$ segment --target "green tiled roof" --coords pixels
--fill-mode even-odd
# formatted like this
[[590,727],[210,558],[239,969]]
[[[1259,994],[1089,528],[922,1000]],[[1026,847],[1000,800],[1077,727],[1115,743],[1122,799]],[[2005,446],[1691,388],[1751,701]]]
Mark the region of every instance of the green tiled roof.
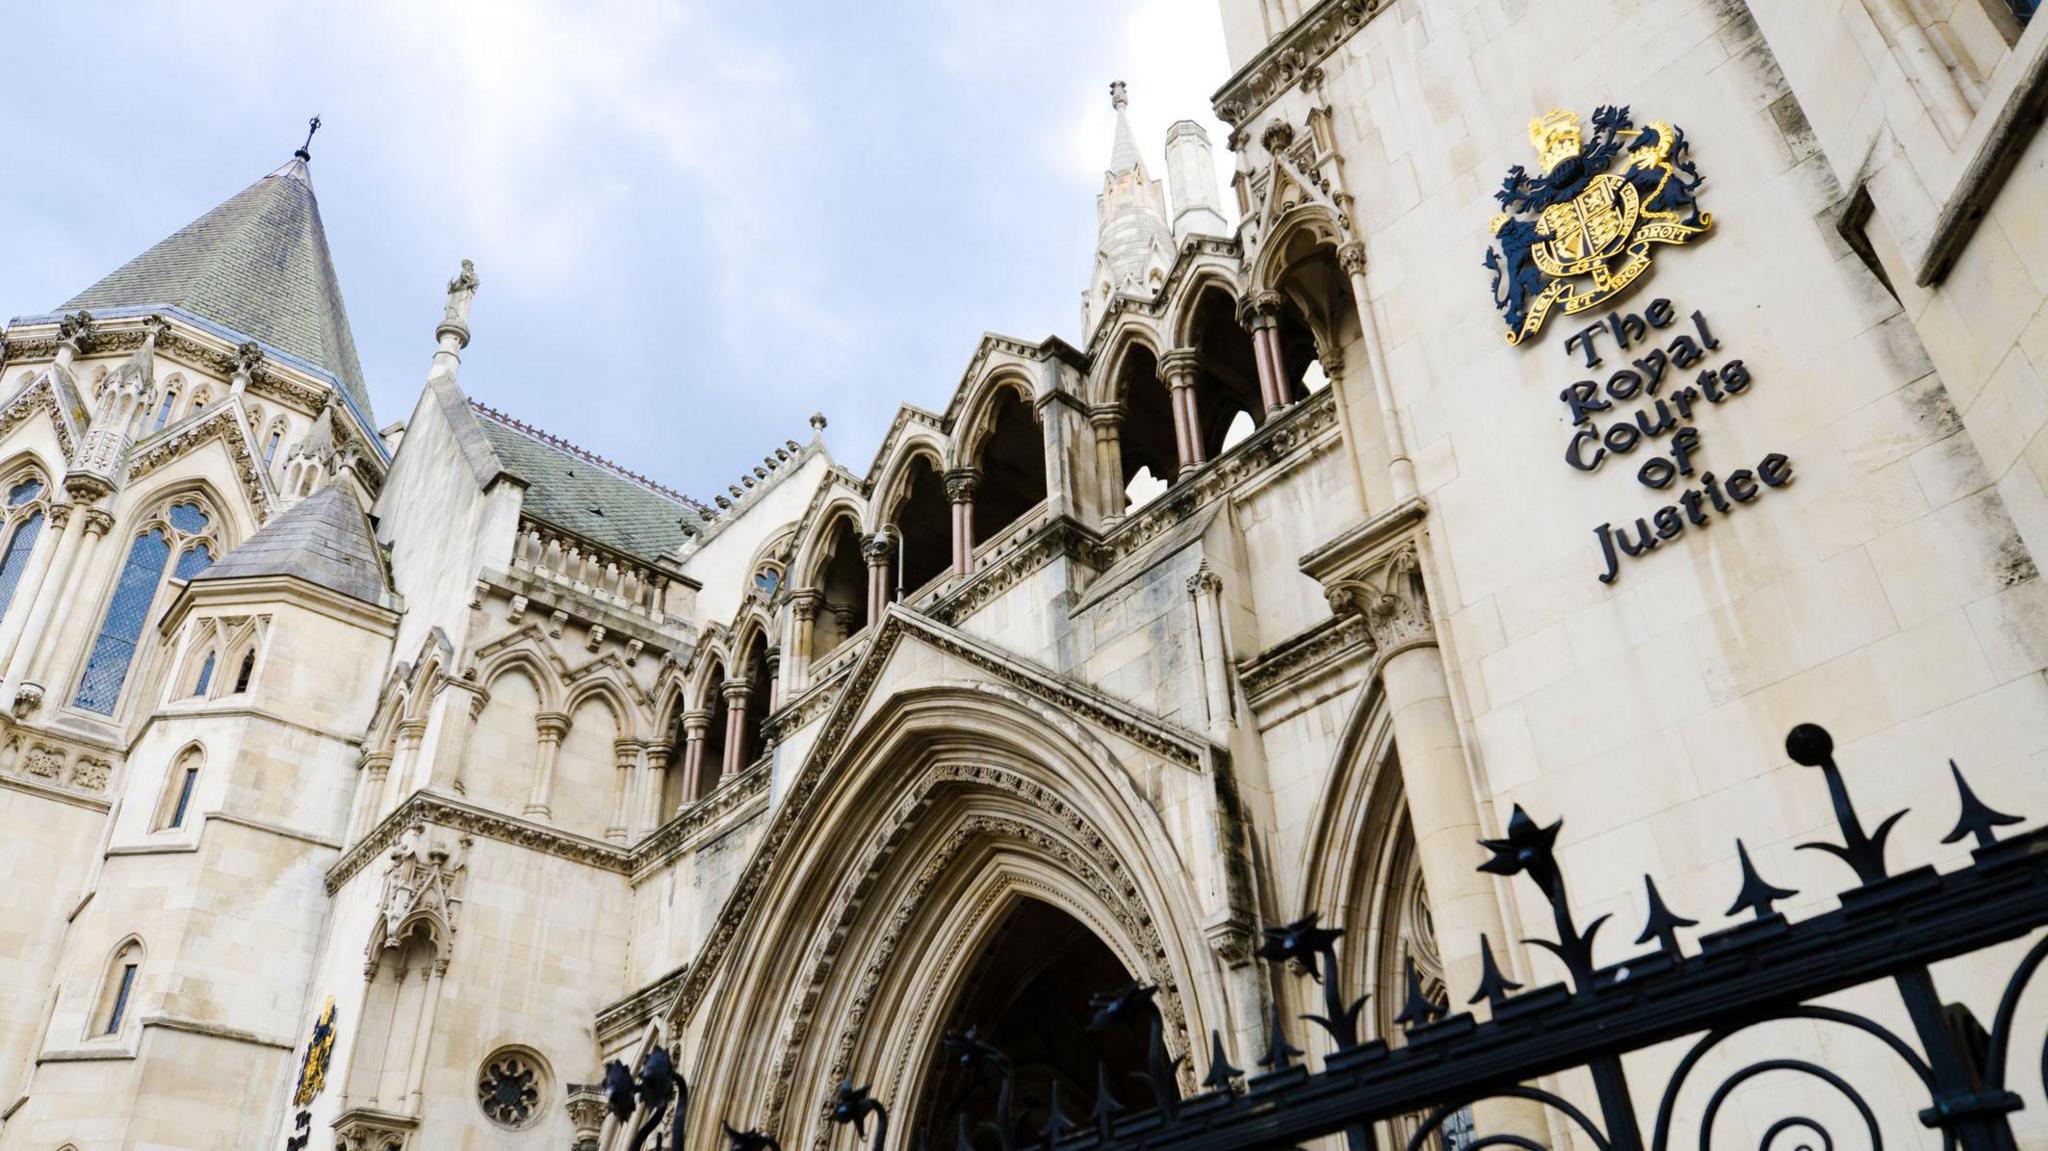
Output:
[[307,166],[297,157],[67,301],[60,310],[174,306],[311,363],[337,377],[367,419],[370,404]]
[[700,506],[690,498],[473,400],[479,423],[505,470],[528,485],[522,504],[525,514],[609,548],[648,562],[671,554],[705,523]]

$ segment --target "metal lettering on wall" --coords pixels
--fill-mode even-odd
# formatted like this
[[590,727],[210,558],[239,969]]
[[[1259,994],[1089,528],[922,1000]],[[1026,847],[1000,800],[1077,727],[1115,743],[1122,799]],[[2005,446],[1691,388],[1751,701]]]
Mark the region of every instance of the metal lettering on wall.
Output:
[[[1574,315],[1612,302],[1650,269],[1652,244],[1683,244],[1707,232],[1713,222],[1694,197],[1703,177],[1690,159],[1684,132],[1661,120],[1636,130],[1628,108],[1609,105],[1593,113],[1594,141],[1584,143],[1576,115],[1558,110],[1530,123],[1529,136],[1544,169],[1537,177],[1514,165],[1495,196],[1506,210],[1490,223],[1496,243],[1483,262],[1494,273],[1492,294],[1513,345],[1535,335],[1553,310]],[[1699,466],[1704,440],[1694,418],[1746,394],[1754,378],[1742,359],[1724,355],[1703,311],[1693,310],[1686,325],[1670,299],[1657,298],[1639,313],[1615,311],[1567,336],[1563,349],[1575,368],[1606,373],[1571,383],[1560,392],[1572,429],[1563,452],[1566,465],[1588,473],[1640,452],[1637,482],[1673,498],[1646,515],[1595,526],[1602,583],[1614,583],[1625,559],[1639,557],[1791,481],[1791,460],[1778,451],[1723,476]]]

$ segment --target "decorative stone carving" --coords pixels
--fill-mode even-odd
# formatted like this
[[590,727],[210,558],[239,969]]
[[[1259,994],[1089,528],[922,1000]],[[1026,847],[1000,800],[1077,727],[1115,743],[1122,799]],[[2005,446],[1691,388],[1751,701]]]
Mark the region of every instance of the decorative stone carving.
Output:
[[1409,540],[1353,578],[1332,582],[1325,591],[1333,612],[1341,615],[1355,612],[1364,618],[1383,659],[1406,647],[1434,641],[1434,631],[1415,543]]
[[411,1137],[418,1125],[418,1119],[357,1107],[345,1112],[335,1120],[335,1151],[407,1151]]
[[478,1102],[486,1117],[499,1126],[516,1130],[531,1126],[543,1113],[548,1080],[545,1068],[534,1054],[522,1048],[502,1048],[486,1059],[478,1074],[477,1086]]
[[62,774],[64,763],[62,753],[47,745],[37,744],[31,747],[24,762],[24,772],[33,777],[55,781]]
[[957,504],[972,502],[980,481],[980,472],[975,469],[955,469],[947,473],[944,479],[945,491],[949,502]]
[[565,1106],[575,1133],[571,1151],[599,1151],[599,1140],[607,1110],[607,1102],[602,1086],[594,1084],[568,1084]]
[[1309,82],[1318,65],[1385,7],[1383,0],[1325,0],[1308,11],[1245,67],[1215,97],[1214,110],[1219,119],[1233,126],[1248,124],[1268,104],[1297,82]]
[[870,566],[880,566],[888,563],[895,551],[895,543],[893,537],[884,532],[877,532],[864,539],[862,546],[863,555]]
[[[366,970],[373,969],[380,950],[404,938],[408,925],[423,916],[431,919],[449,937],[456,929],[471,840],[466,834],[458,840],[454,856],[443,843],[436,842],[424,822],[408,828],[390,852],[379,901],[380,917],[367,951]],[[446,964],[445,948],[440,961]]]
[[111,765],[104,760],[92,757],[80,757],[71,767],[68,781],[72,786],[89,791],[104,791],[111,773]]

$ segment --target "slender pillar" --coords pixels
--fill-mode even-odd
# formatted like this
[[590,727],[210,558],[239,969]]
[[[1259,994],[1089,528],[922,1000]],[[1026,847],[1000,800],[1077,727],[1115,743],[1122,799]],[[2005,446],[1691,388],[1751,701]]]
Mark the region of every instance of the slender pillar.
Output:
[[1193,598],[1208,722],[1207,731],[1212,739],[1224,740],[1235,724],[1229,684],[1228,653],[1223,642],[1221,604],[1222,581],[1204,562],[1187,581],[1188,590]]
[[792,632],[785,669],[787,683],[786,697],[793,698],[808,686],[814,646],[816,616],[823,599],[823,591],[816,589],[804,589],[791,594]]
[[363,777],[360,781],[354,800],[347,840],[352,843],[365,835],[373,824],[373,814],[380,804],[392,760],[389,753],[378,753],[364,756],[362,763]]
[[1348,277],[1361,324],[1362,338],[1367,358],[1366,369],[1370,377],[1379,409],[1388,458],[1390,476],[1395,502],[1405,502],[1418,494],[1415,472],[1398,415],[1367,294],[1365,247],[1355,242],[1342,246],[1338,253],[1340,264]]
[[0,622],[0,667],[4,667],[12,658],[18,642],[25,634],[25,623],[33,613],[54,557],[63,544],[72,509],[70,504],[51,504],[46,509],[44,527],[37,541],[27,569],[13,597],[13,607]]
[[643,774],[643,793],[635,824],[637,832],[644,835],[663,822],[662,803],[673,744],[666,742],[655,742],[644,745],[642,756],[645,767]]
[[629,739],[620,739],[614,741],[615,791],[612,818],[604,833],[607,842],[624,843],[627,838],[629,818],[633,810],[633,794],[640,750],[639,742]]
[[114,520],[111,514],[100,508],[86,507],[79,514],[84,517],[83,534],[61,575],[54,575],[49,584],[56,594],[45,598],[54,601],[35,644],[23,642],[16,652],[16,660],[22,664],[17,699],[21,695],[33,695],[32,703],[43,699],[45,685],[58,679],[55,673],[62,653],[58,646],[79,603],[89,598],[75,585],[81,577],[89,579],[99,542],[112,528]]
[[396,728],[396,745],[386,785],[380,797],[377,812],[379,819],[397,806],[403,797],[413,786],[413,777],[419,758],[418,754],[427,726],[427,720],[415,717],[401,721]]
[[705,708],[686,711],[683,717],[685,741],[682,793],[678,811],[695,802],[700,796],[700,791],[705,739],[712,716],[712,710]]
[[448,957],[437,954],[420,974],[426,985],[421,1012],[408,1064],[407,1095],[410,1112],[416,1115],[420,1113],[423,1096],[423,1085],[438,1006],[449,961]]
[[728,721],[720,779],[727,780],[734,778],[746,767],[745,728],[752,685],[743,680],[727,680],[722,688],[728,707]]
[[973,503],[980,476],[979,470],[968,468],[949,471],[943,481],[952,512],[953,566],[956,573],[962,576],[971,575],[975,569],[974,549],[976,545],[973,521]]
[[870,626],[878,625],[887,608],[889,597],[890,564],[895,548],[895,541],[886,530],[872,535],[863,542],[863,554],[867,562],[869,579],[868,598],[868,617]]
[[1198,355],[1193,349],[1177,349],[1167,353],[1160,361],[1161,372],[1169,388],[1174,414],[1179,467],[1178,474],[1183,476],[1197,469],[1204,461],[1196,389]]
[[[35,563],[28,574],[34,584],[15,589],[13,601],[21,607],[9,613],[17,619],[6,649],[6,677],[0,689],[0,702],[12,702],[14,691],[29,668],[29,656],[43,639],[43,629],[49,625],[49,615],[66,596],[66,579],[78,554],[78,538],[85,534],[69,529],[75,504],[51,504],[47,521],[47,541],[37,541]],[[55,592],[46,596],[40,593],[46,579]]]
[[524,809],[525,814],[545,819],[551,818],[550,803],[553,779],[561,742],[569,726],[569,717],[559,712],[546,712],[538,716],[536,722],[537,752],[534,782],[529,800]]
[[428,774],[428,786],[438,790],[451,790],[459,794],[465,792],[464,772],[468,747],[478,720],[489,699],[488,691],[480,685],[464,680],[451,679],[443,682],[437,704],[441,710],[438,740]]
[[1270,417],[1287,406],[1286,378],[1279,348],[1278,332],[1281,297],[1275,292],[1262,292],[1253,298],[1244,316],[1252,335],[1255,362],[1262,402],[1266,416]]
[[1120,405],[1106,405],[1089,409],[1089,419],[1094,437],[1099,506],[1104,524],[1115,523],[1124,517],[1127,501],[1123,480],[1120,439],[1123,411]]

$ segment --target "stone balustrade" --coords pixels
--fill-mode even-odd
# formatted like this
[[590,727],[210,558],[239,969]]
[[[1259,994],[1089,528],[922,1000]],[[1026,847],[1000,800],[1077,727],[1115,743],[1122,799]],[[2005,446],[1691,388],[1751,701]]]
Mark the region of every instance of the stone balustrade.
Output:
[[529,519],[521,518],[513,558],[514,568],[658,624],[664,622],[664,601],[669,577],[629,557]]

